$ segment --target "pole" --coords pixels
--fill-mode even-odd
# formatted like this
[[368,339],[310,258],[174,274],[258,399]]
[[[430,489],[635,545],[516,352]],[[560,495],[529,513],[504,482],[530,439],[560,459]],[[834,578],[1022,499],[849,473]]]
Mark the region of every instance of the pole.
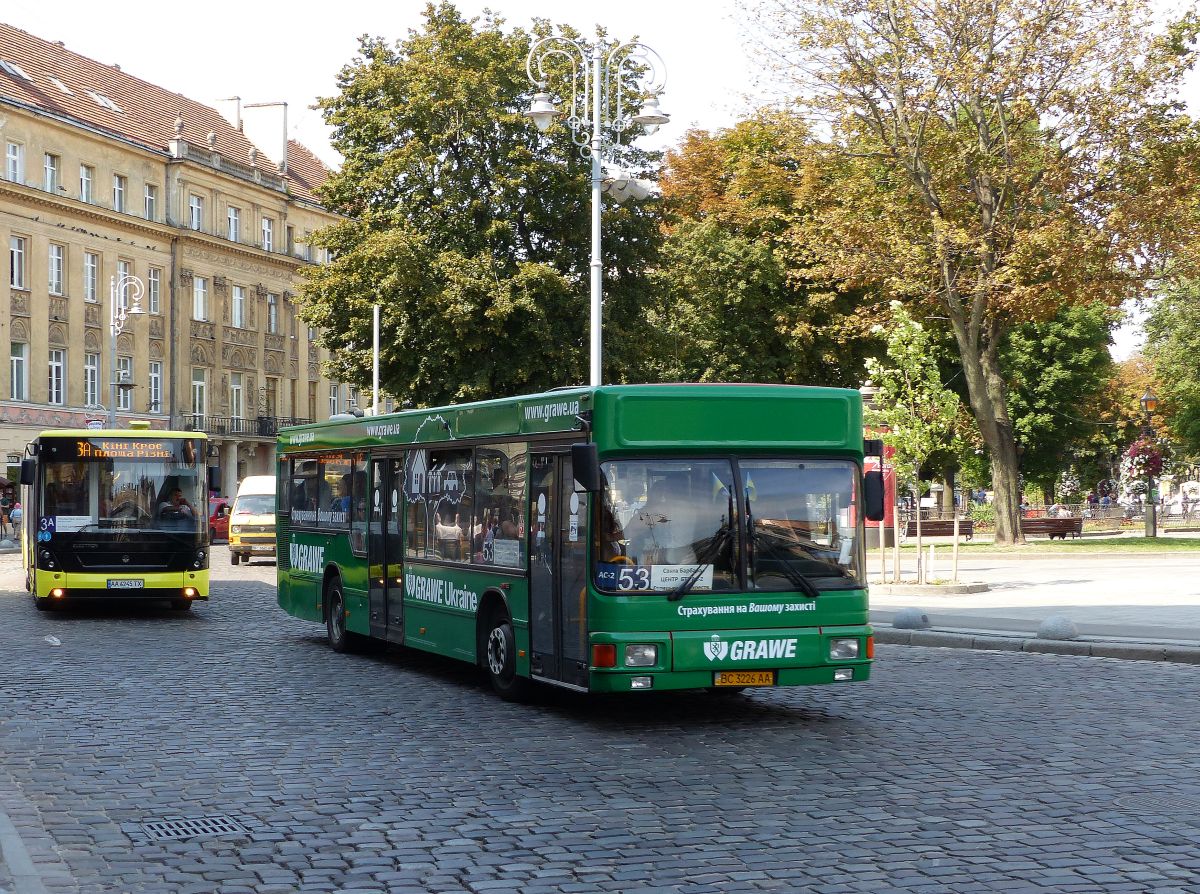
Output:
[[601,155],[602,145],[602,57],[604,46],[602,41],[597,38],[592,47],[592,117],[591,166],[592,205],[591,212],[590,312],[590,385],[595,388],[602,384],[601,363],[602,339],[602,258],[601,249],[602,173]]
[[1147,487],[1145,501],[1145,536],[1148,538],[1156,538],[1156,510],[1153,491],[1154,481],[1153,477],[1149,469],[1147,469],[1146,478]]
[[378,416],[380,403],[379,396],[379,353],[380,331],[380,306],[376,303],[373,307],[373,365],[372,370],[373,374],[372,387],[373,401],[372,416]]
[[107,419],[107,427],[111,429],[116,428],[117,362],[117,318],[116,277],[110,277],[110,367],[110,383]]

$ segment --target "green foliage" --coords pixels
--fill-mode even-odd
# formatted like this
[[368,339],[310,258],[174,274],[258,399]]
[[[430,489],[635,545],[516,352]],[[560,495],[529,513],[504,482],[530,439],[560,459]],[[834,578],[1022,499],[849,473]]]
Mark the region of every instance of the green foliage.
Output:
[[971,503],[969,510],[969,516],[978,526],[989,527],[994,526],[996,517],[995,508],[994,504],[990,503]]
[[[421,405],[518,393],[586,381],[587,357],[590,170],[562,124],[543,137],[523,115],[531,93],[524,67],[532,36],[521,30],[505,31],[499,19],[467,20],[449,3],[426,6],[424,25],[393,46],[378,38],[362,37],[359,55],[339,73],[339,94],[320,103],[345,163],[324,185],[323,201],[349,219],[323,231],[312,241],[331,250],[334,263],[309,270],[300,313],[334,353],[331,376],[364,385],[370,376],[371,304],[382,304],[381,379],[386,392]],[[625,379],[634,359],[645,354],[642,310],[649,288],[644,272],[655,257],[660,239],[656,202],[607,206],[604,212],[606,381]],[[627,169],[644,170],[653,157],[624,147],[614,161]]]
[[1200,457],[1200,361],[1200,281],[1193,279],[1174,280],[1152,308],[1146,323],[1146,352],[1154,367],[1157,393],[1162,402],[1161,408],[1172,436],[1180,444],[1182,452],[1194,457]]
[[1108,348],[1117,314],[1099,303],[1063,307],[1048,321],[1022,323],[1011,330],[1001,350],[1002,364],[1009,377],[1009,405],[1018,444],[1022,450],[1021,469],[1027,482],[1050,494],[1063,468],[1074,454],[1111,453],[1120,434],[1113,426],[1099,425],[1107,387],[1116,372]]

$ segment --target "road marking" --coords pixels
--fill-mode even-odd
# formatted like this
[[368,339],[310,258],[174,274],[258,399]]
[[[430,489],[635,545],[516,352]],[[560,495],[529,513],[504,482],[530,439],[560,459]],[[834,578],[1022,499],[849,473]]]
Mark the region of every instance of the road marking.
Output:
[[14,885],[13,894],[48,894],[40,876],[14,825],[6,813],[0,810],[0,851]]

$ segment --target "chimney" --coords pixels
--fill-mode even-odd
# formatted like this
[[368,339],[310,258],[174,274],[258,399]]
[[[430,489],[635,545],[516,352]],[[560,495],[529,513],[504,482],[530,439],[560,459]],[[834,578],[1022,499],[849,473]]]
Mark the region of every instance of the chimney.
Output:
[[248,103],[241,106],[242,131],[251,142],[262,149],[267,156],[277,164],[281,173],[287,174],[287,147],[288,139],[286,102],[270,102],[268,103]]

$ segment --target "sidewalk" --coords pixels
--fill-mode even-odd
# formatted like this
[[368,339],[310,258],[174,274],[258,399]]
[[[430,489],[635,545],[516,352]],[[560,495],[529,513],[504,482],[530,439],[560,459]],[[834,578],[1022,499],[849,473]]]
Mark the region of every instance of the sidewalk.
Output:
[[[871,616],[879,641],[1121,657],[1200,662],[1200,553],[1113,552],[1073,555],[1043,554],[960,553],[959,582],[988,584],[987,591],[957,595],[881,585],[877,551],[868,558],[868,568],[872,573]],[[1038,638],[1039,625],[1051,616],[1065,617],[1072,622],[1079,636],[1071,641]],[[901,609],[918,609],[928,617],[929,630],[894,629],[891,623]],[[939,549],[935,577],[949,578],[949,549]],[[915,581],[915,555],[904,556],[904,577]]]

